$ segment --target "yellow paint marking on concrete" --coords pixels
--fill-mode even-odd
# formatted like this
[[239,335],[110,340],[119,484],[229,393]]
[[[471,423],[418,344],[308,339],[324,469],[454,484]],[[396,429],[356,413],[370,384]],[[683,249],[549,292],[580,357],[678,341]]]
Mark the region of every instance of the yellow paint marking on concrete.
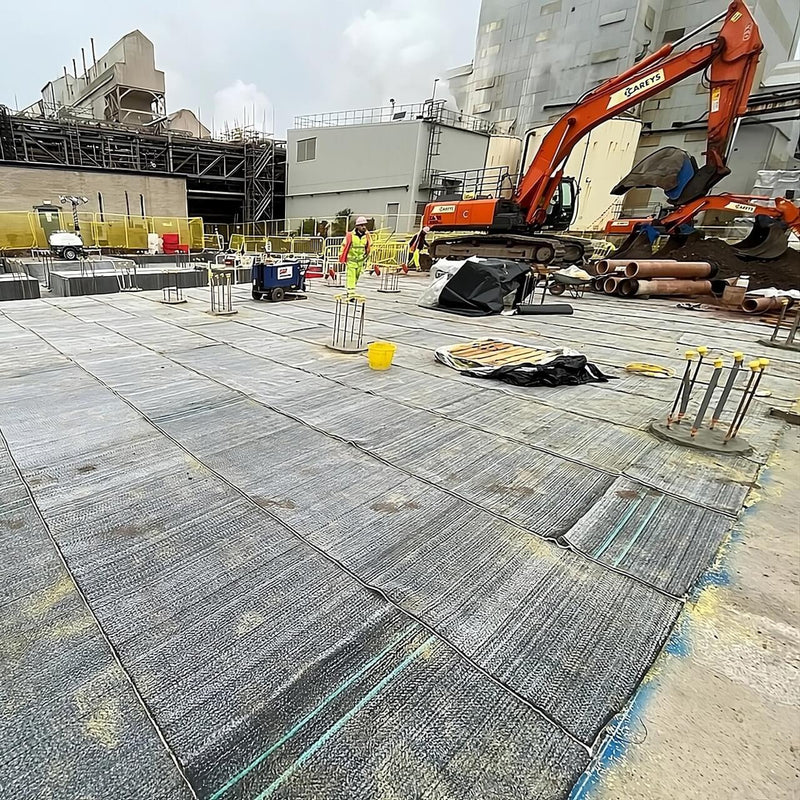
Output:
[[55,583],[35,593],[28,599],[24,608],[24,614],[31,616],[42,616],[65,598],[75,591],[74,584],[67,574],[62,574]]

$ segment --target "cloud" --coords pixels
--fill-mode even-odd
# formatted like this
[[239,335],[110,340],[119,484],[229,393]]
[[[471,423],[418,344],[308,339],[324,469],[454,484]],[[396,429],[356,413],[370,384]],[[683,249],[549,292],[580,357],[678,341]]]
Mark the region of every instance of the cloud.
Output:
[[[131,29],[140,28],[154,43],[157,68],[166,71],[168,110],[200,108],[203,122],[221,131],[224,121],[243,120],[243,107],[248,106],[248,123],[253,117],[252,104],[257,103],[255,118],[260,128],[264,115],[263,94],[267,100],[266,128],[270,128],[274,104],[277,134],[282,136],[296,115],[388,104],[390,96],[401,102],[418,102],[430,96],[433,78],[473,57],[480,0],[305,0],[301,3],[278,3],[273,0],[226,0],[227,37],[218,38],[219,2],[195,0],[187,16],[182,4],[166,4],[161,0],[139,0],[134,4],[104,4],[100,15],[98,0],[76,0],[82,13],[68,18],[42,15],[40,6],[32,3],[11,3],[3,19],[3,46],[0,50],[0,102],[25,106],[40,98],[40,87],[61,73],[61,65],[80,58],[80,47],[88,47],[88,34],[81,20],[89,14],[98,55]],[[36,29],[38,49],[30,49],[28,31]],[[443,96],[443,80],[437,87],[437,97]],[[223,93],[218,110],[215,94]],[[197,42],[214,45],[198,49]]]
[[[432,13],[432,3],[421,0],[390,0],[376,8],[368,8],[351,20],[342,33],[341,69],[336,71],[336,90],[334,95],[343,99],[361,97],[360,106],[387,105],[390,97],[400,103],[415,103],[430,97],[434,79],[452,65],[452,39],[456,34],[447,13]],[[445,89],[442,82],[437,90]]]
[[273,105],[265,93],[260,90],[256,84],[244,82],[240,79],[236,79],[232,84],[214,93],[213,112],[214,128],[218,131],[229,128],[252,125],[258,130],[270,131],[273,123]]

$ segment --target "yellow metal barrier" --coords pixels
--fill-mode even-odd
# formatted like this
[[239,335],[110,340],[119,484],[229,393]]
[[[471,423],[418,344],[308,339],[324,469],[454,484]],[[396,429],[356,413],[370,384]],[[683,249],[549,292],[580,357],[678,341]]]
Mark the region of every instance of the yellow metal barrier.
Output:
[[370,255],[370,264],[379,266],[383,268],[395,269],[400,267],[408,262],[408,243],[389,240],[378,241],[373,241],[373,246]]
[[0,249],[19,249],[39,246],[28,212],[0,212]]
[[277,237],[273,236],[268,238],[272,252],[277,253],[288,253],[292,252],[293,239],[288,237]]
[[204,245],[204,227],[202,218],[197,217],[188,219],[188,241],[185,243],[189,244],[191,250],[196,250],[203,249]]
[[[148,233],[178,233],[180,244],[187,245],[194,251],[204,247],[204,227],[202,218],[152,217],[78,212],[78,219],[81,237],[86,246],[116,249],[148,250]],[[0,212],[0,250],[16,250],[48,247],[47,235],[37,212]],[[51,213],[56,219],[48,218],[47,222],[53,224],[53,229],[75,231],[73,212],[66,210]]]
[[294,254],[322,255],[325,240],[321,237],[296,237],[291,240],[291,252]]

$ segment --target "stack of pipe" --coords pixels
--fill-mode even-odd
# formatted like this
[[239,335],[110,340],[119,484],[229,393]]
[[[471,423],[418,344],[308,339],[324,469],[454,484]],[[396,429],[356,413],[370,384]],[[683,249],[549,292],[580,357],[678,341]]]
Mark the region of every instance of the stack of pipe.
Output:
[[625,297],[642,296],[673,296],[721,295],[726,285],[725,281],[713,279],[717,269],[707,262],[680,262],[672,260],[613,260],[609,259],[598,262],[597,267],[598,276],[594,284],[596,290],[606,293]]

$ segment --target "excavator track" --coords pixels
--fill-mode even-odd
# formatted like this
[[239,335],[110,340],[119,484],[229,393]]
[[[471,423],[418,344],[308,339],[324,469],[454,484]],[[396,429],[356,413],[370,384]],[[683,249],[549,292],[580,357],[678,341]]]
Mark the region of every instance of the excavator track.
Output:
[[543,265],[554,265],[582,263],[586,252],[586,242],[575,237],[533,234],[476,234],[470,235],[435,239],[431,245],[431,254],[433,258],[457,257],[462,258],[473,256],[521,260]]

